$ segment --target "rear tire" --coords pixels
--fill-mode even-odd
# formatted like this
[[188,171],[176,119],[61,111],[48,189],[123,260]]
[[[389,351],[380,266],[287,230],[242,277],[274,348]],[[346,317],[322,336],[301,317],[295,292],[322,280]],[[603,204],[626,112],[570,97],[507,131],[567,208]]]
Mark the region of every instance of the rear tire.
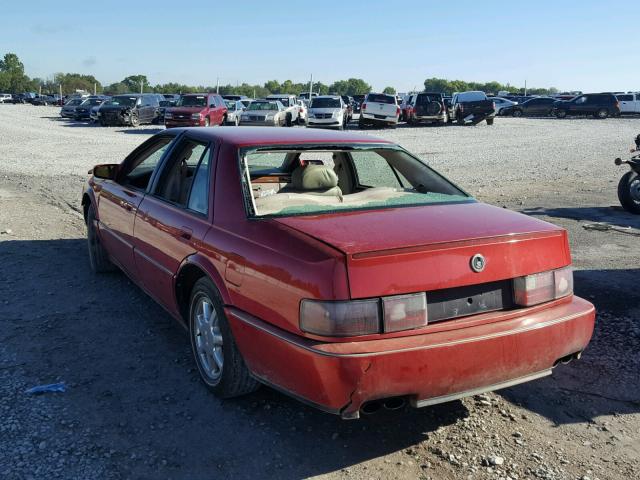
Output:
[[494,124],[494,118],[489,118],[487,119],[486,120],[486,124],[490,126]]
[[[223,308],[223,303],[219,294],[213,283],[206,276],[196,282],[190,295],[189,314],[189,329],[193,355],[202,380],[215,395],[221,398],[229,398],[251,393],[261,386],[251,375],[237,346]],[[205,310],[209,315],[209,322]]]
[[634,214],[640,214],[640,177],[635,171],[629,171],[620,179],[617,191],[619,200],[623,208],[627,211]]
[[87,239],[89,255],[89,259],[91,270],[95,273],[102,273],[112,271],[116,269],[109,259],[108,255],[101,242],[97,230],[97,222],[94,207],[92,203],[88,206],[87,219]]
[[567,112],[564,110],[556,110],[555,113],[556,118],[562,119],[566,117],[567,116]]
[[517,118],[522,116],[523,114],[522,110],[516,109],[512,111],[512,116]]
[[607,109],[601,108],[603,109],[599,109],[594,116],[599,119],[606,119],[609,115],[609,113]]
[[287,127],[292,127],[293,123],[292,121],[292,117],[291,113],[287,113],[285,123]]

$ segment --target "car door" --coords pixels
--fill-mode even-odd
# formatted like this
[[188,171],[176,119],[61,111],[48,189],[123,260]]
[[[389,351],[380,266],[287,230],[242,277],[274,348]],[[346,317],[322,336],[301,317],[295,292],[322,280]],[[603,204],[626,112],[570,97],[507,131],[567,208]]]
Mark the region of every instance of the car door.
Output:
[[159,163],[175,136],[167,134],[153,137],[145,142],[126,158],[115,181],[105,180],[101,183],[98,195],[98,227],[101,239],[107,250],[117,263],[132,277],[137,277],[133,254],[134,242],[133,235],[135,215]]
[[210,206],[213,165],[215,150],[214,146],[208,142],[194,138],[194,134],[186,134],[181,136],[163,163],[150,192],[142,201],[137,213],[134,227],[135,247],[135,261],[142,285],[148,293],[169,310],[178,313],[174,293],[174,277],[184,259],[195,253],[211,225],[212,218]]

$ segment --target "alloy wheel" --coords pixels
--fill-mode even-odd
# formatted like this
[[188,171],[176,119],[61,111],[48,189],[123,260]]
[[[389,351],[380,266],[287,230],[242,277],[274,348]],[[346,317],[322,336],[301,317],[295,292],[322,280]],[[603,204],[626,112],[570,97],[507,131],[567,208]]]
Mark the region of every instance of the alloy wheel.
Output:
[[194,310],[193,335],[197,354],[204,374],[213,382],[217,382],[220,378],[222,374],[224,362],[223,347],[223,341],[218,314],[213,305],[213,303],[206,295],[202,294],[196,301],[196,306]]

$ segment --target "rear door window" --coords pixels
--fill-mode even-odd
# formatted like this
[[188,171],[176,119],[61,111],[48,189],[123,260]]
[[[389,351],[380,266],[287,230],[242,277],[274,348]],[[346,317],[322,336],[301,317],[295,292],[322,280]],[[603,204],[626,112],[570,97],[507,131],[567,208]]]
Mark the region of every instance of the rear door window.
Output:
[[617,95],[617,99],[620,101],[633,101],[633,95]]

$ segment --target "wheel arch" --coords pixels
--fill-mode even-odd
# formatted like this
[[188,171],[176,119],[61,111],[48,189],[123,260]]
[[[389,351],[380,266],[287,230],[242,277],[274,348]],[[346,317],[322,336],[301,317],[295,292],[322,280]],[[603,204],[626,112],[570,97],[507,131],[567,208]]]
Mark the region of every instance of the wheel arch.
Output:
[[[81,204],[83,212],[83,216],[86,225],[87,221],[88,211],[91,204],[94,203],[94,200],[89,192],[90,191],[85,191],[82,196]],[[96,208],[95,211],[96,218],[98,218],[98,213]]]
[[194,285],[199,279],[204,277],[209,278],[221,296],[224,305],[230,304],[230,297],[223,278],[212,264],[203,256],[198,253],[184,259],[175,278],[174,287],[174,292],[178,309],[183,322],[188,323],[189,298]]

